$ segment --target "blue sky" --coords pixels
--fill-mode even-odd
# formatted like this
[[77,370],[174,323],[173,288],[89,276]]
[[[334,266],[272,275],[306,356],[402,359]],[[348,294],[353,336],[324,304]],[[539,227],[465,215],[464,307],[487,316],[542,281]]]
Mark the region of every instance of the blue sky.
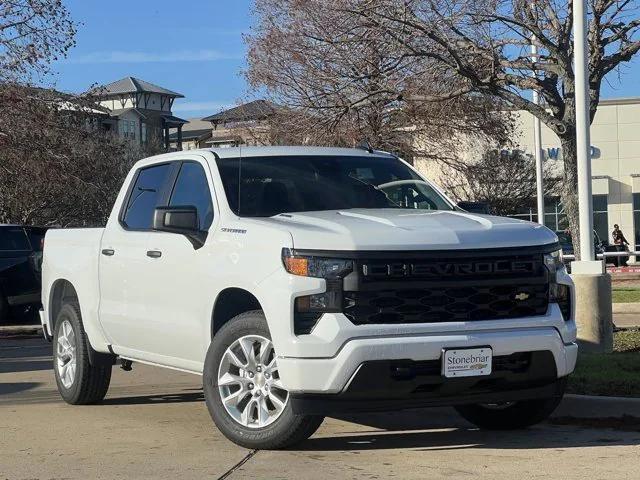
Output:
[[[65,0],[75,20],[81,23],[77,37],[77,45],[70,53],[67,59],[54,64],[56,87],[64,91],[82,92],[94,84],[104,84],[128,76],[134,76],[182,93],[187,98],[176,101],[173,113],[184,118],[197,118],[215,113],[243,99],[247,92],[241,73],[245,63],[245,46],[241,35],[248,32],[251,24],[251,0],[111,0]],[[602,98],[640,96],[640,60],[636,59],[633,63],[624,67],[620,83],[615,72],[603,84]]]
[[74,20],[81,22],[76,40],[78,45],[69,53],[68,58],[54,64],[56,87],[63,91],[82,92],[95,83],[104,84],[128,76],[134,76],[184,94],[186,98],[177,100],[173,109],[175,114],[185,118],[201,117],[215,113],[241,100],[246,93],[246,86],[241,74],[245,61],[245,47],[241,34],[248,32],[250,24],[250,0],[111,0],[107,2],[94,0],[65,0]]

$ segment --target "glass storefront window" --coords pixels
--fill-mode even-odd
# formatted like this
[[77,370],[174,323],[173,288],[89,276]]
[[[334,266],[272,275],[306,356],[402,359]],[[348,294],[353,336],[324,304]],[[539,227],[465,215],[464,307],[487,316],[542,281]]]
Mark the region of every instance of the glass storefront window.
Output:
[[601,240],[609,243],[608,210],[608,195],[604,195],[593,195],[593,223],[595,232],[596,232]]

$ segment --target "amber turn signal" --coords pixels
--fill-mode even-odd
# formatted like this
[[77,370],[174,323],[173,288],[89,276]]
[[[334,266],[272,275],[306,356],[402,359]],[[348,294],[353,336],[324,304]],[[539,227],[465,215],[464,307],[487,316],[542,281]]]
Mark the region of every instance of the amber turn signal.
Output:
[[308,276],[308,269],[309,263],[307,258],[295,257],[285,257],[284,261],[287,272],[296,275],[304,276]]

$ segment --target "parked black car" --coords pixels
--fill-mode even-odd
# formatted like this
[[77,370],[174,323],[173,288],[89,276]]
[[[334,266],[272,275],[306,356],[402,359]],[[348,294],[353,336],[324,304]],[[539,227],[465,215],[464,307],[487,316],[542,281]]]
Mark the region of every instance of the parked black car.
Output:
[[41,268],[44,237],[47,229],[39,227],[12,225],[0,225],[0,325],[7,320],[10,310],[20,308],[24,310],[31,308],[38,309],[40,304],[41,280]]

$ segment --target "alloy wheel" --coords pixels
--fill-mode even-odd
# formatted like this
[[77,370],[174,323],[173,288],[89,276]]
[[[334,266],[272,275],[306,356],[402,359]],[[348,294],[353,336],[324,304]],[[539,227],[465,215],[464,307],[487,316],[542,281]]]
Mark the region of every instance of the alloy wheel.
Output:
[[68,389],[73,385],[75,379],[77,362],[76,347],[76,338],[75,333],[71,324],[68,320],[64,320],[61,325],[58,333],[56,355],[56,365],[59,377],[64,387]]
[[240,338],[233,342],[226,350],[222,358],[218,371],[218,387],[221,400],[226,410],[235,421],[245,427],[256,429],[266,427],[278,419],[284,410],[288,401],[288,392],[283,388],[278,371],[275,352],[271,340],[258,335],[249,335]]

